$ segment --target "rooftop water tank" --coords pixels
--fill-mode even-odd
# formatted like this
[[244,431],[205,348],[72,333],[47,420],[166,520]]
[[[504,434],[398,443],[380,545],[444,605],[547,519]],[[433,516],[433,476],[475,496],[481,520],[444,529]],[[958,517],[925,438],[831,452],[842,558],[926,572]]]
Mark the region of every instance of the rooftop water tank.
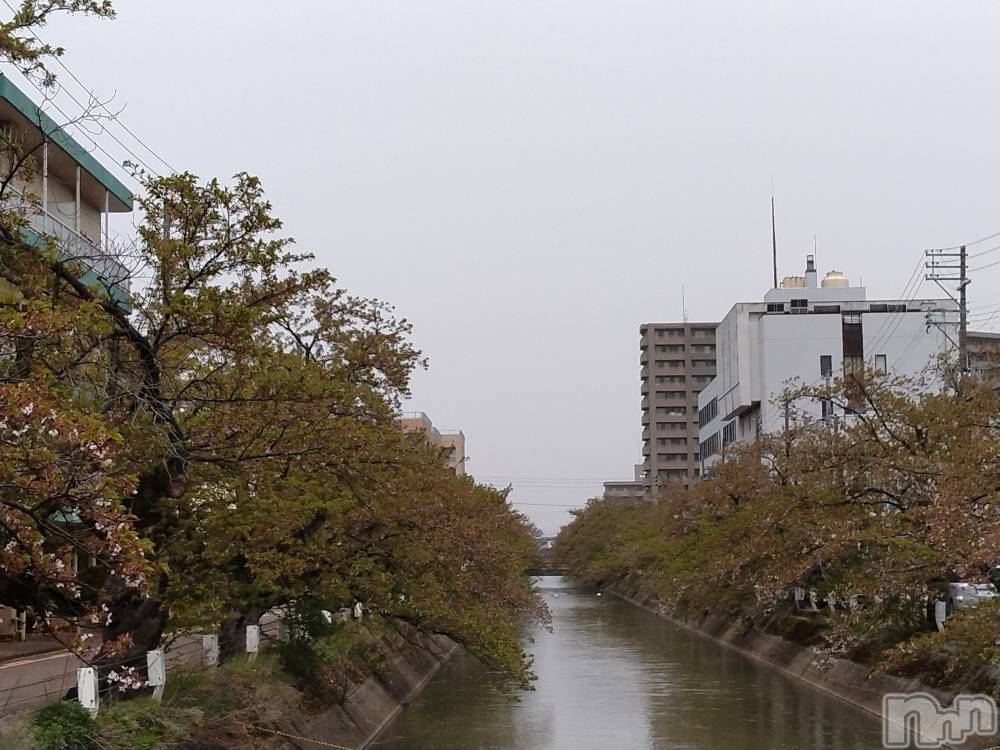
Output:
[[825,275],[821,283],[822,288],[850,288],[849,280],[841,271],[832,270]]
[[782,279],[781,286],[783,288],[806,288],[806,281],[804,276],[787,276]]

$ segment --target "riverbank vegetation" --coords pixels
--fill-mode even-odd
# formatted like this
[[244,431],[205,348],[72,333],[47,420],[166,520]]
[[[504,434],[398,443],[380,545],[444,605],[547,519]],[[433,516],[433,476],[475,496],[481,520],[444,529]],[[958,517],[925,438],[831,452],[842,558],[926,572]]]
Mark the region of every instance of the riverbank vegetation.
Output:
[[[655,503],[635,504],[592,499],[560,533],[553,554],[577,576],[600,586],[641,580],[676,617],[693,619],[708,611],[752,618],[760,626],[815,646],[826,655],[852,658],[878,668],[919,673],[942,660],[961,668],[932,669],[939,683],[968,679],[996,656],[997,620],[995,606],[968,609],[949,619],[944,633],[934,634],[929,611],[951,581],[984,581],[1000,559],[1000,405],[996,393],[979,382],[948,377],[952,385],[941,391],[922,381],[868,373],[821,387],[793,387],[783,396],[794,416],[789,430],[763,434],[750,445],[727,447],[726,461],[713,467],[713,475],[689,489],[669,486]],[[826,400],[840,417],[824,420],[807,415],[803,404]],[[820,609],[792,603],[795,589],[813,593]]]
[[[0,195],[0,474],[0,603],[27,613],[36,628],[79,635],[71,645],[107,677],[122,663],[139,661],[171,631],[219,632],[224,659],[243,649],[245,627],[267,611],[337,611],[358,607],[369,617],[453,638],[515,684],[526,685],[532,676],[519,638],[524,624],[546,620],[546,609],[525,574],[537,551],[532,525],[508,505],[505,493],[456,474],[420,436],[403,434],[396,420],[413,371],[426,363],[410,340],[411,325],[381,301],[352,295],[284,234],[258,179],[242,172],[227,182],[186,173],[158,176],[140,172],[136,236],[83,258],[56,238],[34,234],[28,220],[43,210],[34,188],[46,142],[57,136],[41,130],[4,138]],[[49,15],[62,12],[112,16],[109,2],[25,2],[15,20],[0,31],[0,56],[45,83],[52,79],[47,64],[58,51],[35,41]]]
[[[52,702],[0,728],[0,750],[233,750],[285,747],[287,737],[307,737],[335,744],[352,744],[357,738],[339,737],[336,722],[326,724],[322,738],[310,727],[342,699],[345,694],[373,676],[383,685],[393,683],[392,660],[414,663],[413,651],[426,648],[429,642],[421,638],[418,630],[398,621],[371,618],[364,622],[349,621],[308,625],[315,637],[305,644],[303,631],[289,642],[268,647],[252,660],[246,654],[230,659],[214,670],[182,668],[172,670],[161,702],[147,696],[115,695],[108,697],[96,717],[75,701]],[[374,702],[363,719],[375,724],[387,718],[385,704]]]

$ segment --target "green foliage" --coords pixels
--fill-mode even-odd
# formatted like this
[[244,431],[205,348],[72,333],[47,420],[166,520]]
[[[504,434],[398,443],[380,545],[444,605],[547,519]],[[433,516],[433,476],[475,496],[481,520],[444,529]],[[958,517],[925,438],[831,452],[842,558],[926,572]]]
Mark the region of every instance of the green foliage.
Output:
[[32,713],[29,720],[29,732],[37,750],[91,750],[94,746],[94,739],[97,727],[96,723],[89,711],[76,701],[56,701],[43,706]]
[[[226,181],[183,173],[141,179],[137,234],[127,264],[136,275],[127,309],[114,301],[109,281],[87,281],[54,236],[35,246],[22,240],[28,216],[40,208],[37,196],[0,210],[0,338],[13,344],[0,353],[0,580],[7,605],[81,625],[104,624],[97,664],[137,657],[158,644],[165,629],[209,629],[312,598],[335,610],[361,602],[368,613],[406,622],[420,632],[449,634],[514,683],[526,685],[532,676],[520,639],[524,625],[547,620],[547,612],[525,573],[536,557],[532,526],[506,502],[506,493],[455,475],[421,436],[403,435],[396,418],[414,370],[426,364],[410,339],[411,325],[384,302],[351,295],[286,236],[259,179],[243,171]],[[44,61],[57,50],[31,38],[54,12],[113,16],[105,0],[22,1],[13,21],[0,27],[0,56],[44,76]],[[311,663],[339,658],[333,634],[317,634],[283,655],[290,671],[312,674]],[[2,142],[3,184],[30,184],[39,160]],[[64,561],[75,551],[96,563],[80,574]],[[75,517],[72,533],[49,519],[67,511]],[[357,658],[378,667],[375,655]]]
[[957,681],[973,679],[977,672],[1000,661],[1000,646],[996,643],[1000,635],[1000,600],[994,599],[956,613],[947,619],[945,629],[919,635],[898,645],[886,653],[878,668],[895,673],[920,677],[927,685],[952,684]]
[[680,616],[710,611],[750,615],[761,622],[790,613],[792,588],[800,586],[839,603],[811,617],[818,626],[808,631],[826,654],[876,660],[885,649],[898,645],[892,664],[916,648],[922,654],[947,642],[956,644],[947,678],[958,680],[963,670],[986,662],[999,629],[984,607],[939,634],[923,636],[930,626],[926,607],[950,580],[983,580],[1000,555],[1000,400],[991,389],[969,380],[947,390],[931,390],[922,382],[870,374],[861,381],[842,382],[821,388],[794,388],[784,395],[792,404],[818,399],[829,400],[847,414],[835,427],[802,414],[785,433],[764,435],[750,445],[730,448],[726,462],[713,467],[714,475],[687,491],[666,489],[656,503],[626,504],[593,499],[561,532],[554,545],[554,556],[580,577],[601,585],[633,579],[655,590],[662,602]]
[[114,703],[106,707],[98,714],[96,738],[101,750],[156,750],[169,743],[185,737],[190,728],[200,717],[200,712],[189,709],[185,711],[163,705],[147,696]]

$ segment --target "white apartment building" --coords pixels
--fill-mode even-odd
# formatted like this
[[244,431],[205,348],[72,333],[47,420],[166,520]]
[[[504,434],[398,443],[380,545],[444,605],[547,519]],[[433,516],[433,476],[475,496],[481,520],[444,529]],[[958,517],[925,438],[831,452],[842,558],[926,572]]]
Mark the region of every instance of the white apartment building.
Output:
[[[953,350],[958,337],[958,305],[950,299],[868,300],[864,287],[852,287],[844,274],[831,270],[818,285],[813,255],[809,255],[805,276],[786,277],[779,288],[768,290],[762,302],[735,304],[716,329],[716,376],[699,395],[699,444],[703,471],[722,458],[727,445],[751,440],[761,433],[784,429],[785,409],[774,400],[792,382],[818,385],[845,372],[865,367],[902,375],[920,375],[942,354]],[[821,416],[827,405],[817,402],[813,404],[796,403],[796,410]]]

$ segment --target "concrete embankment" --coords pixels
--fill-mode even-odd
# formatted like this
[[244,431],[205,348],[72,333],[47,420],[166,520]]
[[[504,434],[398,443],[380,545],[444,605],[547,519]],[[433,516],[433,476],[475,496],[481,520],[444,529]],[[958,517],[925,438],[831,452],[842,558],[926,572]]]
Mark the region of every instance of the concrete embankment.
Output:
[[[288,717],[284,748],[306,750],[312,750],[325,746],[311,740],[317,739],[330,745],[359,750],[367,748],[377,736],[420,691],[427,682],[458,648],[455,642],[443,636],[413,636],[407,648],[393,655],[378,673],[348,687],[343,703],[312,714]],[[291,738],[287,735],[293,735],[302,739]]]
[[[959,689],[954,692],[945,692],[928,688],[917,679],[910,679],[872,671],[871,667],[845,659],[823,658],[811,647],[794,643],[780,636],[763,632],[748,618],[736,618],[705,612],[698,618],[682,620],[672,616],[668,607],[640,584],[619,583],[606,590],[612,595],[648,610],[677,626],[737,651],[761,663],[834,696],[879,717],[883,716],[883,696],[888,693],[907,693],[924,692],[933,695],[946,707],[958,693],[976,693],[971,689]],[[997,747],[997,735],[989,737],[973,737],[958,747],[969,750]]]

